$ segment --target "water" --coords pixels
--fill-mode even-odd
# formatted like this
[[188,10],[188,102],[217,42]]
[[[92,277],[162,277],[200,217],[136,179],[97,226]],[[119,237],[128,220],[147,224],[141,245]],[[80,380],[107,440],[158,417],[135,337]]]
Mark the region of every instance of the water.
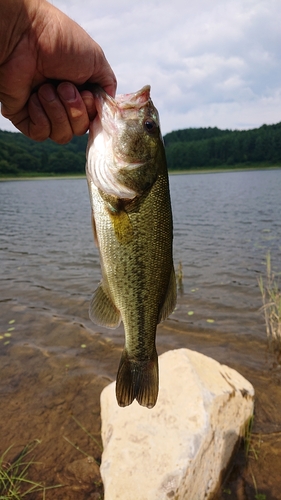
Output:
[[[261,304],[257,280],[258,276],[265,271],[265,258],[267,251],[271,252],[273,267],[277,272],[281,270],[281,222],[280,211],[281,171],[267,171],[171,176],[170,181],[174,220],[174,252],[175,268],[182,262],[184,295],[179,298],[179,306],[174,316],[183,321],[188,320],[187,309],[193,310],[192,323],[199,326],[205,324],[207,319],[214,319],[216,329],[238,333],[254,333],[263,335],[264,330],[258,310]],[[0,183],[0,223],[2,283],[1,299],[16,300],[9,293],[10,286],[17,284],[17,289],[28,295],[28,304],[35,307],[39,300],[38,289],[43,288],[54,291],[65,297],[74,296],[87,300],[101,278],[97,250],[93,244],[87,188],[85,180],[59,180]]]
[[[183,265],[185,294],[183,304],[190,301],[196,315],[193,316],[195,324],[204,324],[206,318],[214,319],[217,327],[223,332],[263,334],[264,330],[258,310],[260,306],[260,296],[257,279],[259,275],[265,271],[265,255],[270,251],[274,268],[280,272],[281,266],[281,226],[280,209],[281,171],[256,171],[252,172],[226,173],[172,177],[171,182],[175,227],[175,263],[181,261]],[[190,297],[190,290],[195,290],[194,297]]]
[[[39,458],[43,458],[52,482],[57,480],[56,473],[64,474],[70,461],[82,458],[63,438],[75,436],[81,447],[98,459],[100,451],[71,418],[71,413],[99,439],[99,394],[103,387],[115,378],[124,339],[122,326],[115,331],[98,328],[88,319],[88,306],[91,295],[100,280],[98,252],[94,245],[91,228],[90,209],[86,180],[15,181],[0,183],[0,256],[1,260],[0,321],[0,396],[5,403],[0,405],[0,433],[3,447],[0,453],[13,442],[17,448],[34,439],[41,439]],[[254,384],[257,394],[256,430],[270,434],[281,431],[280,412],[280,375],[276,366],[267,358],[264,322],[260,311],[261,301],[257,278],[265,272],[265,255],[270,250],[274,271],[281,273],[281,219],[280,214],[281,170],[171,176],[170,181],[174,220],[174,257],[176,270],[180,262],[183,270],[183,280],[176,312],[158,328],[158,352],[181,347],[196,349],[236,368]],[[271,452],[275,457],[270,469],[281,465],[281,446],[273,450],[271,445]],[[65,493],[52,494],[51,499],[66,498]],[[268,474],[263,464],[265,482]],[[275,459],[279,452],[280,461]]]

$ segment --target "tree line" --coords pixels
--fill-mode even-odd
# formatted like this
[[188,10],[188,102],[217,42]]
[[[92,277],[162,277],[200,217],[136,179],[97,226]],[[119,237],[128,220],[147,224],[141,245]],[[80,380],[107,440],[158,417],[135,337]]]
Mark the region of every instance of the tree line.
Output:
[[5,176],[34,175],[81,174],[85,173],[85,154],[88,138],[87,134],[80,137],[74,137],[67,145],[59,145],[48,139],[43,142],[36,142],[19,133],[9,132],[0,130],[0,175]]
[[[208,168],[220,168],[240,166],[245,167],[259,165],[269,166],[281,164],[281,123],[273,125],[264,125],[259,128],[241,131],[235,130],[222,130],[216,127],[200,128],[190,128],[171,132],[164,136],[169,171]],[[0,130],[0,176],[38,175],[77,174],[85,174],[85,154],[88,136],[75,137],[66,145],[59,145],[50,140],[39,143],[31,140],[20,133],[3,131]]]
[[170,170],[185,170],[197,168],[219,167],[252,166],[263,164],[268,166],[273,165],[281,165],[281,123],[274,125],[264,125],[259,128],[239,131],[235,130],[221,130],[217,128],[203,128],[195,129],[193,128],[171,132],[164,137],[168,164]]

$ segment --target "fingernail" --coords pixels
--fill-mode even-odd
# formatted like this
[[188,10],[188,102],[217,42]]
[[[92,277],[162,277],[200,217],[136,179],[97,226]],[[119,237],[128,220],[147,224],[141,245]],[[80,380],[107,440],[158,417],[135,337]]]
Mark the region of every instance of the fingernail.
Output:
[[67,83],[63,83],[61,84],[60,84],[57,90],[59,95],[63,100],[68,101],[70,102],[75,100],[76,98],[76,92],[75,87],[71,84]]

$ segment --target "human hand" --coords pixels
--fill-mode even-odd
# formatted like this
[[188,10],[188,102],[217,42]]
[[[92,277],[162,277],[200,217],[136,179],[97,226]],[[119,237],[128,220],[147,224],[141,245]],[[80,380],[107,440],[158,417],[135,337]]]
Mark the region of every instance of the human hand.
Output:
[[8,36],[0,23],[0,43],[4,36],[11,39],[4,44],[4,55],[1,48],[0,59],[0,100],[2,104],[2,115],[11,120],[19,130],[32,139],[40,141],[50,138],[61,144],[71,141],[72,135],[83,135],[89,127],[89,122],[95,117],[96,110],[94,97],[90,90],[80,90],[86,82],[97,83],[111,96],[115,96],[116,86],[116,78],[99,45],[77,24],[45,0],[7,0],[0,0],[0,10],[9,9],[9,5],[17,4],[18,11],[14,20],[15,12],[10,13]]

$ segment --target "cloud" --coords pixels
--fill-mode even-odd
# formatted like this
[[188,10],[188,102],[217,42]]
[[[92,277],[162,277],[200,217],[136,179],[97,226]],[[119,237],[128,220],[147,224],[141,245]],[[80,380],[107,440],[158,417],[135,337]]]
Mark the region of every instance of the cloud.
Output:
[[[137,90],[147,83],[151,84],[153,100],[160,113],[163,134],[176,129],[194,126],[217,126],[221,128],[250,128],[281,121],[281,81],[280,77],[281,57],[281,17],[280,0],[198,0],[194,3],[183,0],[130,0],[93,0],[53,0],[54,4],[83,26],[90,35],[100,44],[117,76],[119,94]],[[0,127],[4,128],[1,120]]]

